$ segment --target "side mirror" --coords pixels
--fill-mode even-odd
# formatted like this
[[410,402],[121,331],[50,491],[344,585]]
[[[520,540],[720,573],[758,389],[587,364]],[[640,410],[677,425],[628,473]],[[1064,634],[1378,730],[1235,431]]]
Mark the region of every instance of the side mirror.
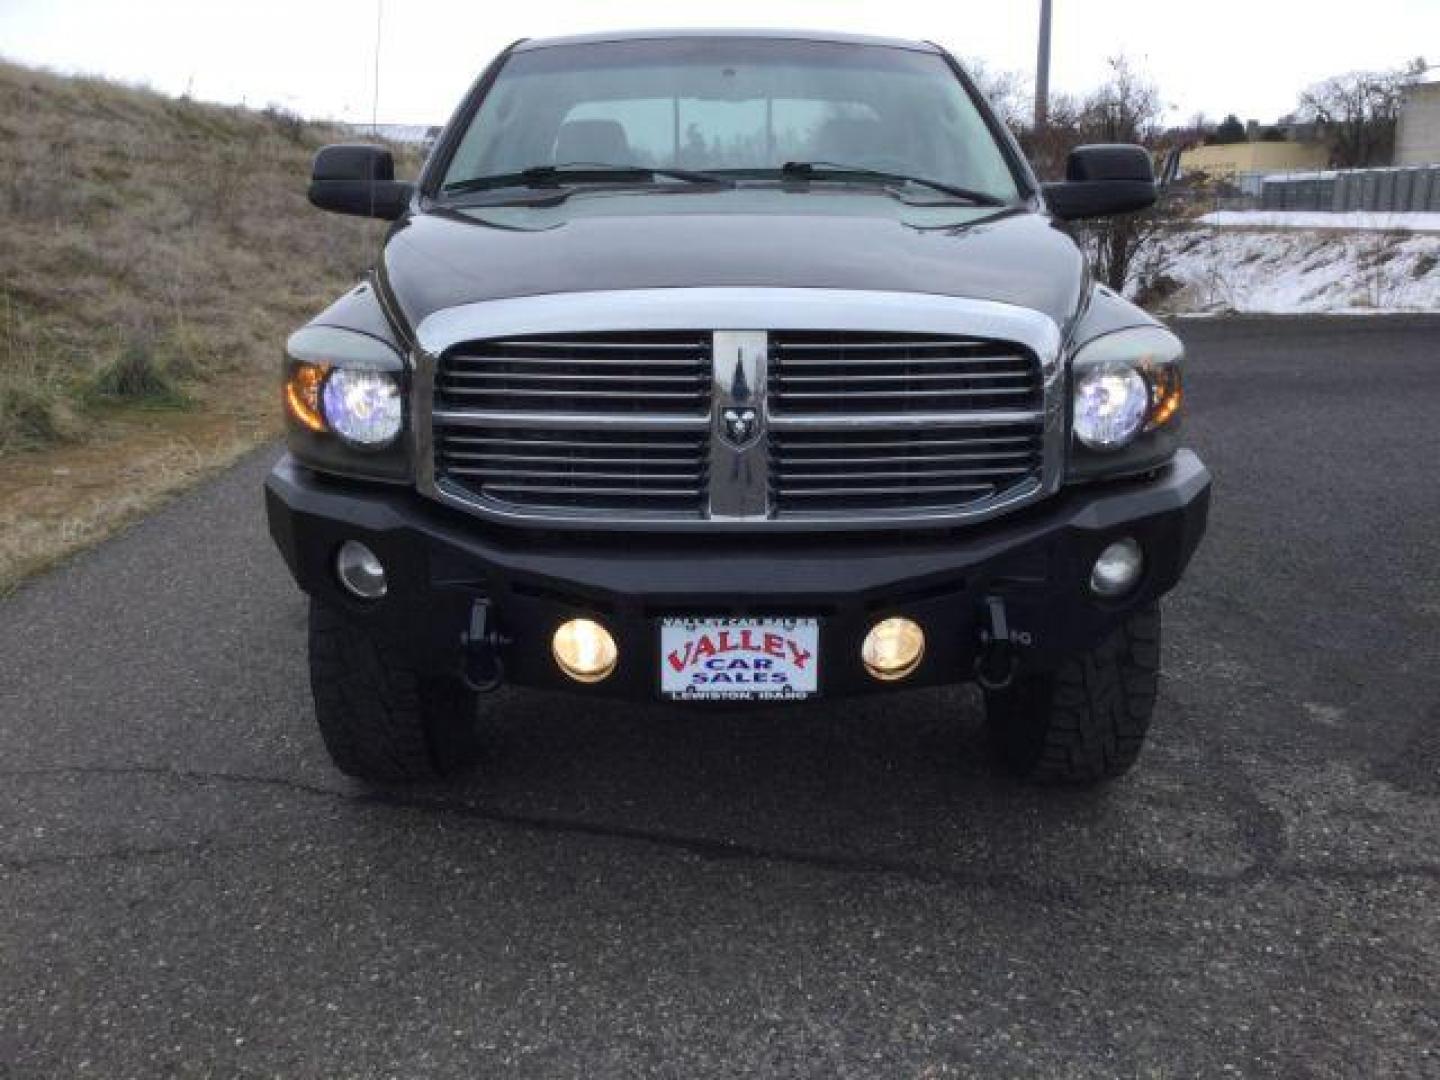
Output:
[[1067,177],[1064,182],[1044,184],[1043,191],[1046,202],[1053,216],[1066,221],[1120,214],[1144,209],[1156,203],[1157,193],[1152,159],[1148,151],[1139,145],[1103,144],[1078,147],[1070,153],[1067,163]]
[[308,195],[310,202],[318,208],[339,213],[393,220],[404,214],[414,193],[414,184],[395,181],[393,156],[389,150],[366,144],[340,144],[322,147],[314,161]]

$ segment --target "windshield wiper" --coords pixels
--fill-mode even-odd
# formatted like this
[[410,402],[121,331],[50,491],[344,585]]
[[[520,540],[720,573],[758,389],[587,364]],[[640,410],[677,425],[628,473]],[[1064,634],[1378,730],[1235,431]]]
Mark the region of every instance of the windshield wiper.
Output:
[[805,162],[791,161],[781,166],[779,173],[786,179],[843,181],[852,179],[917,185],[975,205],[998,207],[1008,205],[1006,200],[995,195],[924,178],[865,167],[822,161]]
[[574,162],[534,166],[517,172],[480,176],[444,185],[442,193],[455,194],[511,187],[547,188],[568,184],[599,183],[650,183],[659,178],[678,180],[688,183],[735,187],[735,181],[710,173],[681,169],[659,168],[635,164]]

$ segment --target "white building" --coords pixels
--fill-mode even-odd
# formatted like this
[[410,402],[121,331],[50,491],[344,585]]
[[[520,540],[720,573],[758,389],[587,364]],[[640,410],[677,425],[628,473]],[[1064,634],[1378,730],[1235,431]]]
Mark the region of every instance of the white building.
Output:
[[1413,85],[1407,88],[1399,116],[1396,136],[1395,165],[1413,165],[1440,164],[1440,81]]

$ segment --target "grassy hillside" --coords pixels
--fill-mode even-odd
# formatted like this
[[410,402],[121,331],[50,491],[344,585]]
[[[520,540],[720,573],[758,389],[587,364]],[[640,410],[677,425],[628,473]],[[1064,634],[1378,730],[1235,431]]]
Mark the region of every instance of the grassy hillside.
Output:
[[[28,530],[24,559],[70,544],[77,512],[88,524],[77,532],[93,533],[120,510],[95,502],[79,509],[50,493],[37,504],[35,487],[55,486],[50,476],[72,477],[63,486],[103,492],[117,470],[133,473],[162,449],[159,471],[193,472],[274,430],[279,349],[287,332],[357,279],[373,256],[382,225],[319,213],[303,196],[313,151],[342,134],[283,114],[205,105],[93,79],[61,77],[0,62],[0,419],[0,587],[17,558],[16,530]],[[153,493],[175,485],[173,478],[126,475],[132,509],[137,487]],[[414,161],[402,164],[402,175],[414,175]]]
[[193,397],[200,384],[223,373],[272,372],[283,333],[358,276],[370,254],[377,226],[318,214],[303,198],[309,162],[316,147],[335,138],[335,132],[284,115],[204,105],[86,78],[65,78],[0,63],[0,265],[0,453],[87,435],[86,412],[124,401],[175,406]]

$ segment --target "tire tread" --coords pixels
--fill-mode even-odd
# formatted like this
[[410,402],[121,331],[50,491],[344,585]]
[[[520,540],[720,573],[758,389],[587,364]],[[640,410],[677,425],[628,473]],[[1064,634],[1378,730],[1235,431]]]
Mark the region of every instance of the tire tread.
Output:
[[468,764],[463,753],[455,753],[456,741],[436,738],[443,728],[463,727],[474,721],[475,698],[456,687],[426,681],[390,649],[328,606],[311,601],[309,619],[310,678],[317,722],[327,750],[338,769],[357,778],[378,783],[431,782]]
[[1132,614],[1113,634],[1090,651],[1067,659],[1054,673],[1026,677],[1010,688],[986,694],[987,722],[992,739],[1009,769],[1028,781],[1052,784],[1093,784],[1122,775],[1133,766],[1143,747],[1155,704],[1160,662],[1161,616],[1157,605],[1151,605]]

